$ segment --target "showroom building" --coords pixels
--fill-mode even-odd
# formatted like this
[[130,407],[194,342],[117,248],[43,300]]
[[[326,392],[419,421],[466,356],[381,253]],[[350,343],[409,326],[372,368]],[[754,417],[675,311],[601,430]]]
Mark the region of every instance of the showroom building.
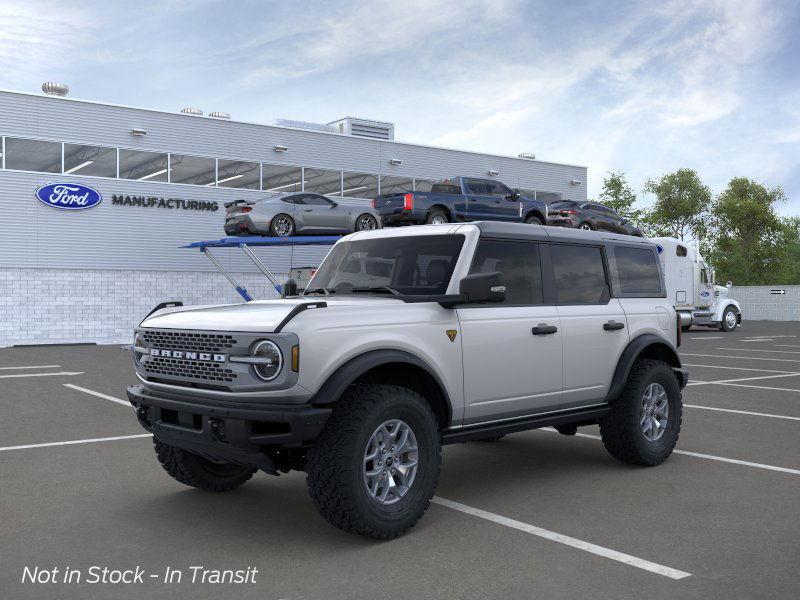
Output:
[[[326,125],[281,120],[268,125],[236,121],[223,112],[206,115],[194,108],[174,113],[66,98],[66,86],[45,84],[45,95],[0,91],[0,211],[0,346],[19,344],[128,341],[133,327],[155,304],[171,299],[194,305],[242,301],[231,286],[199,251],[180,248],[187,243],[223,237],[224,203],[241,198],[258,198],[271,191],[310,191],[341,198],[340,202],[367,203],[379,193],[430,189],[431,181],[457,175],[494,178],[551,202],[557,198],[586,200],[586,167],[537,161],[530,155],[507,157],[396,142],[393,124],[349,117]],[[274,273],[284,275],[291,266],[316,266],[330,249],[325,247],[299,247],[257,251]],[[238,250],[220,250],[217,257],[259,299],[276,295],[267,281]],[[60,210],[36,197],[38,189],[60,186],[85,186],[97,192],[97,199],[80,210]]]

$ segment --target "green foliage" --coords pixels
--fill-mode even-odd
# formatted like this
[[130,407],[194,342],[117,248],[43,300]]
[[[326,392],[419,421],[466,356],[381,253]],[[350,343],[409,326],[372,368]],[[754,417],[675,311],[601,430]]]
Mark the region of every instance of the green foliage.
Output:
[[622,216],[636,223],[640,222],[642,215],[642,211],[634,207],[637,198],[627,181],[623,172],[609,172],[603,183],[603,188],[599,198],[599,202],[615,211]]
[[649,180],[645,183],[644,192],[655,195],[655,202],[651,209],[644,214],[643,223],[648,235],[677,237],[682,240],[700,239],[707,234],[706,219],[712,196],[709,188],[704,185],[694,170],[684,168],[665,175],[656,180]]

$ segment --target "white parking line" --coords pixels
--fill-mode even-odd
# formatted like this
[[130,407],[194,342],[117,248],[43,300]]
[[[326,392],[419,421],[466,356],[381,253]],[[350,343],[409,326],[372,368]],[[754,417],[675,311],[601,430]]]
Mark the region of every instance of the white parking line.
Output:
[[66,383],[68,384],[62,384],[66,387],[92,395],[101,398],[123,405],[131,409],[131,403],[127,401],[82,387],[72,384]]
[[800,360],[794,359],[766,358],[741,355],[734,356],[726,355],[714,355],[690,353],[681,353],[681,356],[690,356],[710,358],[744,359],[749,360],[756,360],[778,362],[785,362],[800,363]]
[[138,434],[134,435],[99,438],[66,441],[24,445],[4,447],[0,447],[0,452],[27,449],[49,447],[81,444],[102,442],[106,442],[142,438],[151,437],[151,434],[147,433],[145,434]]
[[775,341],[771,338],[755,338],[753,339],[743,339],[739,341],[741,342],[762,342]]
[[[800,470],[777,466],[734,459],[712,455],[688,451],[675,449],[673,453],[716,461],[774,471],[787,473],[796,475],[800,475]],[[597,440],[601,440],[600,436],[582,433],[576,433],[575,436]],[[545,427],[540,430],[558,433],[554,428]],[[730,384],[734,386],[739,384]]]
[[727,382],[723,382],[719,385],[725,385],[729,386],[749,388],[773,391],[782,391],[799,393],[800,389],[784,388],[761,386],[752,385],[737,383]]
[[800,375],[800,373],[789,373],[787,374],[777,374],[753,377],[711,381],[700,381],[690,382],[686,385],[689,386],[734,383],[736,382],[758,380],[777,378],[782,378],[796,376]]
[[800,354],[800,351],[793,351],[771,350],[758,349],[742,348],[716,348],[716,350],[733,351],[757,352],[766,353],[796,354]]
[[693,367],[707,368],[726,369],[731,370],[752,371],[774,373],[784,373],[788,374],[790,373],[794,374],[796,372],[776,370],[755,368],[751,368],[727,366],[711,365],[705,365],[684,363],[683,367],[684,366]]
[[726,336],[707,336],[709,337],[702,336],[698,336],[696,337],[691,337],[688,339],[697,340],[704,340],[721,339],[725,337]]
[[18,374],[0,375],[0,378],[17,378],[34,377],[57,376],[71,376],[84,374],[84,372],[53,372],[51,373],[32,373]]
[[689,573],[665,566],[574,538],[532,525],[440,497],[434,496],[431,501],[442,506],[476,517],[480,518],[533,535],[556,542],[651,572],[674,579],[682,579],[692,575]]
[[754,416],[800,421],[800,417],[770,414],[768,413],[761,413],[714,407],[703,406],[688,404],[683,404],[684,407],[707,410]]
[[30,366],[14,366],[12,367],[8,366],[4,367],[0,367],[0,370],[11,370],[34,369],[56,368],[60,368],[60,365],[34,365]]

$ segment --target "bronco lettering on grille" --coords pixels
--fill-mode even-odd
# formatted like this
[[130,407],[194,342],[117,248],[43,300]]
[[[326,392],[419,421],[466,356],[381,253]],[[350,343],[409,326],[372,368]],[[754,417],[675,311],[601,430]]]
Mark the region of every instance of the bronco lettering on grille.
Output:
[[156,356],[173,358],[191,360],[195,360],[211,362],[227,362],[227,354],[215,354],[198,352],[166,350],[154,348],[150,352],[150,356]]

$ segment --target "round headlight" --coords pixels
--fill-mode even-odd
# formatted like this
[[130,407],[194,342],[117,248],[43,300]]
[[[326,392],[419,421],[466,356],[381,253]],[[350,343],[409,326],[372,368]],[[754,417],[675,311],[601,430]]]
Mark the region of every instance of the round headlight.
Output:
[[267,340],[262,340],[253,347],[252,354],[255,357],[267,359],[263,362],[253,365],[256,374],[262,379],[266,381],[270,381],[276,378],[282,369],[283,361],[282,353],[279,348],[274,342]]
[[145,344],[142,336],[137,332],[134,337],[133,346],[135,362],[139,364],[146,354],[137,351],[136,348],[143,348]]

